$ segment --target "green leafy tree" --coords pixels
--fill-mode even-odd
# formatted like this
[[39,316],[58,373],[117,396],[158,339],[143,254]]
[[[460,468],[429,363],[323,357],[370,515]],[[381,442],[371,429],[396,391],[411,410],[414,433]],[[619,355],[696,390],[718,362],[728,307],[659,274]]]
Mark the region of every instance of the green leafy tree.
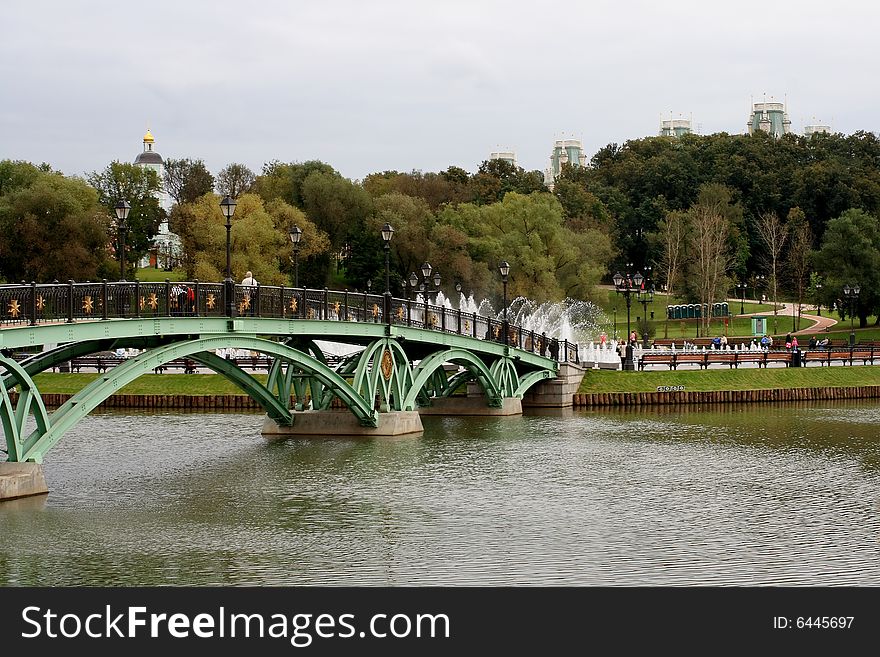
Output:
[[824,280],[823,293],[836,300],[840,308],[845,312],[848,308],[843,292],[844,285],[859,285],[860,291],[855,311],[860,327],[866,327],[868,316],[877,314],[880,309],[880,236],[880,219],[859,209],[850,209],[828,222],[821,246],[814,256],[815,267]]
[[317,160],[311,160],[301,163],[282,163],[276,160],[264,164],[261,175],[257,177],[253,189],[267,202],[276,199],[281,199],[292,205],[301,209],[305,209],[305,202],[302,191],[305,180],[313,173],[321,173],[331,175],[338,175],[334,168],[328,164]]
[[524,296],[540,301],[554,301],[570,297],[588,299],[595,295],[595,285],[606,271],[613,252],[608,236],[596,230],[574,232],[565,226],[562,207],[553,195],[546,193],[524,195],[513,192],[507,194],[501,202],[483,206],[465,204],[444,210],[439,219],[468,235],[470,255],[474,261],[481,263],[482,275],[476,277],[478,282],[484,282],[499,296],[501,286],[497,273],[498,262],[506,259],[511,265],[509,297]]
[[74,280],[94,280],[118,271],[110,255],[108,233],[109,217],[99,204],[96,191],[80,179],[65,177],[56,173],[46,173],[24,163],[16,163],[12,166],[0,161],[0,176],[6,176],[5,192],[0,195],[0,276],[8,281],[28,281],[44,282]]
[[336,174],[313,172],[303,181],[302,192],[304,209],[308,217],[322,230],[328,234],[332,251],[342,255],[343,259],[347,256],[347,247],[353,234],[363,229],[365,220],[373,213],[372,199],[362,187]]
[[[304,259],[326,250],[329,242],[300,211],[280,201],[265,206],[259,195],[245,194],[238,198],[236,209],[231,221],[230,238],[231,272],[234,279],[240,280],[249,269],[262,285],[290,285],[292,249],[288,236],[289,230],[295,222],[303,231],[300,255]],[[207,194],[185,207],[190,214],[186,232],[181,237],[186,252],[191,254],[187,261],[187,276],[206,281],[217,281],[225,278],[226,256],[226,220],[219,207],[220,196]]]
[[133,267],[147,252],[162,220],[167,216],[159,201],[161,190],[160,180],[154,170],[136,165],[114,161],[101,172],[93,172],[87,176],[88,183],[97,190],[99,202],[107,216],[115,223],[115,205],[122,200],[129,202],[131,209],[127,220],[126,243],[128,253],[127,260]]

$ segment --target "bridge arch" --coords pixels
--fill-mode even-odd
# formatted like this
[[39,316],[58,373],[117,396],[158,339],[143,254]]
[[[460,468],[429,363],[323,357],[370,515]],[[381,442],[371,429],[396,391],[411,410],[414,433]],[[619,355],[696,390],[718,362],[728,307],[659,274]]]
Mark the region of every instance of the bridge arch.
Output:
[[444,363],[450,362],[462,365],[474,374],[488,398],[490,405],[497,406],[501,404],[501,389],[489,367],[474,353],[461,349],[454,348],[434,353],[421,361],[414,371],[413,378],[413,384],[407,392],[402,405],[402,410],[414,410],[418,395],[421,390],[428,382],[434,373],[440,369]]
[[116,367],[100,376],[74,395],[51,415],[46,426],[39,426],[21,444],[17,459],[41,461],[44,454],[56,444],[63,434],[113,393],[140,376],[169,361],[189,355],[230,379],[282,421],[286,421],[291,412],[285,406],[282,410],[273,394],[247,373],[213,354],[209,350],[224,347],[244,348],[262,352],[294,363],[311,374],[342,400],[364,426],[377,426],[377,412],[340,375],[315,358],[281,343],[252,336],[224,335],[172,343],[150,350]]

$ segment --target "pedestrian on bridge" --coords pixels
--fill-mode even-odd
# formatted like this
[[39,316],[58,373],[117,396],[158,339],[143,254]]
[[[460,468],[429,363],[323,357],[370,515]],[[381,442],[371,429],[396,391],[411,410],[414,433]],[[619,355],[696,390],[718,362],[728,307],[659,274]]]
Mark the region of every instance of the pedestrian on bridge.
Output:
[[[241,314],[250,315],[254,315],[254,307],[253,309],[254,298],[250,291],[245,291],[243,297],[242,310]],[[252,272],[248,270],[241,283],[241,285],[251,288],[258,287],[258,281],[253,276]]]

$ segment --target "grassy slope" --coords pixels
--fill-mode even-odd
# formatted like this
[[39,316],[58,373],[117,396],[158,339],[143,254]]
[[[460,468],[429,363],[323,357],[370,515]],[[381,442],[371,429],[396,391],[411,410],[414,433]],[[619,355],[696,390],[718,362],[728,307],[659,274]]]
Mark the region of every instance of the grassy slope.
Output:
[[[696,391],[807,387],[880,385],[880,367],[865,366],[845,367],[812,367],[803,368],[771,368],[767,369],[747,368],[736,370],[721,369],[704,371],[693,370],[632,372],[597,370],[589,370],[582,383],[580,392],[654,392],[658,386],[684,385],[686,390]],[[124,387],[120,392],[126,394],[174,394],[191,395],[214,394],[242,394],[238,388],[219,375],[211,374],[186,375],[182,374],[147,374]],[[37,386],[43,393],[74,393],[96,378],[98,374],[76,374],[44,373],[36,377]],[[257,374],[256,378],[265,382],[265,375]]]

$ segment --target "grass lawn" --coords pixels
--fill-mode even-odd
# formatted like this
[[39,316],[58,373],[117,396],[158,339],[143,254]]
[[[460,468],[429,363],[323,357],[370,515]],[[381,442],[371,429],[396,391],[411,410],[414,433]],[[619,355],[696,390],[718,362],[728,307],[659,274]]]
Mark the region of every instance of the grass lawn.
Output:
[[[620,392],[654,392],[658,386],[684,385],[686,390],[703,391],[770,388],[880,385],[880,366],[830,367],[814,366],[802,368],[745,368],[737,370],[722,369],[701,371],[696,370],[631,372],[600,370],[589,370],[578,391],[585,393]],[[124,394],[162,394],[177,395],[244,394],[235,386],[218,374],[146,374],[127,385],[120,392]],[[99,375],[92,373],[44,373],[34,377],[38,388],[43,393],[75,393]],[[264,383],[267,375],[257,373],[254,377]]]
[[[231,394],[244,394],[239,388],[219,374],[146,374],[122,388],[119,394],[141,394],[145,395],[158,394],[181,395]],[[47,373],[36,375],[35,381],[39,390],[43,393],[75,393],[97,377],[97,373]],[[266,374],[256,374],[255,378],[265,384]]]
[[687,391],[706,391],[784,388],[837,387],[880,385],[880,366],[841,366],[823,367],[818,366],[799,368],[772,368],[766,369],[750,368],[736,369],[629,372],[604,370],[588,370],[578,392],[585,393],[640,392],[655,392],[658,386],[684,386]]
[[185,280],[185,272],[181,269],[176,269],[172,271],[166,271],[160,268],[138,268],[136,275],[137,279],[143,282],[164,282],[166,279],[170,281],[181,281]]

